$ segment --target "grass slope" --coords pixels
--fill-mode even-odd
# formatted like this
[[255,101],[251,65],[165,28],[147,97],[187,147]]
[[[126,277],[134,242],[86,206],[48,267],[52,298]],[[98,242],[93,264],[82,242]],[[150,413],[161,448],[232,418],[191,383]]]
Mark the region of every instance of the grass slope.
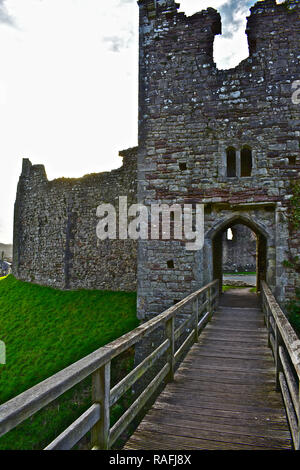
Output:
[[[18,281],[12,275],[0,281],[0,339],[6,343],[7,355],[5,366],[0,366],[0,403],[3,403],[116,338],[135,328],[139,324],[136,315],[136,293],[89,291],[82,290],[65,292]],[[25,449],[40,448],[45,445],[83,412],[89,404],[91,396],[81,399],[87,384],[83,384],[82,387],[67,393],[59,402],[45,411],[38,413],[37,417],[26,422],[0,439],[0,449]]]

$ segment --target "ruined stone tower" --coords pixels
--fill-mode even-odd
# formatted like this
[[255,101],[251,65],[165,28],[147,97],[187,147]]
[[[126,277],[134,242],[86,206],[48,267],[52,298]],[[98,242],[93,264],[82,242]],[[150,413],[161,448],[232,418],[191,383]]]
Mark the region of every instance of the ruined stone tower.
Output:
[[292,102],[292,83],[300,77],[299,55],[300,33],[300,1],[289,1],[283,4],[276,4],[275,0],[258,1],[252,8],[247,27],[249,57],[232,70],[218,70],[214,62],[213,47],[215,35],[221,34],[221,17],[212,7],[190,17],[177,11],[179,6],[174,0],[140,0],[140,87],[138,172],[139,200],[148,205],[157,201],[170,204],[205,203],[205,247],[198,252],[187,252],[183,241],[140,241],[138,251],[138,312],[141,319],[157,314],[214,278],[222,278],[222,239],[224,231],[235,224],[245,224],[254,231],[258,240],[258,278],[266,279],[280,302],[288,297],[299,284],[299,273],[285,267],[283,262],[289,257],[299,255],[299,232],[289,230],[287,210],[292,193],[291,182],[299,180],[300,160],[300,106]]

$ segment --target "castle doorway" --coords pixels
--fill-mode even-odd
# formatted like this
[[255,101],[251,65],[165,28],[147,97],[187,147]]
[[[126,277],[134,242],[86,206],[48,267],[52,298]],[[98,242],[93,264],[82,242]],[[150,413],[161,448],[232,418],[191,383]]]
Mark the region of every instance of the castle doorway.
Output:
[[219,279],[220,283],[220,290],[227,280],[230,280],[229,284],[235,284],[231,281],[235,280],[252,286],[256,286],[257,292],[260,292],[260,285],[262,280],[266,280],[267,258],[267,238],[257,226],[248,221],[238,218],[233,221],[231,221],[221,227],[214,235],[212,239],[213,265],[213,275],[214,279]]

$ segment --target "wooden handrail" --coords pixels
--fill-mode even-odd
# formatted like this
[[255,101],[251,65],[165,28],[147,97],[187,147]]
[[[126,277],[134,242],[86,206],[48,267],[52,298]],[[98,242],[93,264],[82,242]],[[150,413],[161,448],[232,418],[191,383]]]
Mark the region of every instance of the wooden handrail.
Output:
[[295,450],[300,450],[300,397],[299,393],[300,389],[300,341],[298,337],[265,281],[262,281],[262,303],[265,316],[265,322],[268,329],[268,343],[273,352],[276,369],[276,387],[282,394],[290,427]]
[[[92,446],[96,449],[108,449],[149,399],[163,380],[171,381],[174,375],[175,361],[187,345],[193,340],[197,340],[199,332],[210,319],[214,311],[218,297],[218,279],[193,293],[161,314],[155,317],[114,341],[104,346],[0,406],[0,436],[5,434],[49,404],[89,376],[93,376],[93,406],[45,449],[64,449],[72,447],[90,430],[92,430]],[[112,360],[139,342],[145,336],[161,327],[165,329],[166,339],[117,385],[110,391],[110,365]],[[167,353],[167,363],[131,407],[110,430],[109,425],[110,407],[139,379],[162,357],[163,353]],[[177,313],[193,302],[193,312],[192,333],[175,352],[175,343],[185,330],[179,327],[175,332],[175,318]],[[206,298],[201,304],[198,299],[205,294]],[[199,313],[205,311],[199,322]]]

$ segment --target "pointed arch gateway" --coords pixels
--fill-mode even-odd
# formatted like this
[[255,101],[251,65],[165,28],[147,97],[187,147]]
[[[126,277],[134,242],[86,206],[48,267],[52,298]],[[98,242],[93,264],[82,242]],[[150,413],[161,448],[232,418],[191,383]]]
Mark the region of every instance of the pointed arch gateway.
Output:
[[242,225],[246,226],[255,233],[257,240],[256,257],[257,275],[257,279],[256,283],[258,292],[260,289],[261,280],[267,280],[267,256],[269,235],[267,231],[264,227],[253,220],[249,217],[240,213],[236,213],[220,221],[210,229],[206,235],[206,239],[210,239],[210,245],[212,249],[212,263],[213,265],[212,270],[214,279],[220,279],[220,289],[222,289],[223,281],[223,236],[226,231],[236,225]]

